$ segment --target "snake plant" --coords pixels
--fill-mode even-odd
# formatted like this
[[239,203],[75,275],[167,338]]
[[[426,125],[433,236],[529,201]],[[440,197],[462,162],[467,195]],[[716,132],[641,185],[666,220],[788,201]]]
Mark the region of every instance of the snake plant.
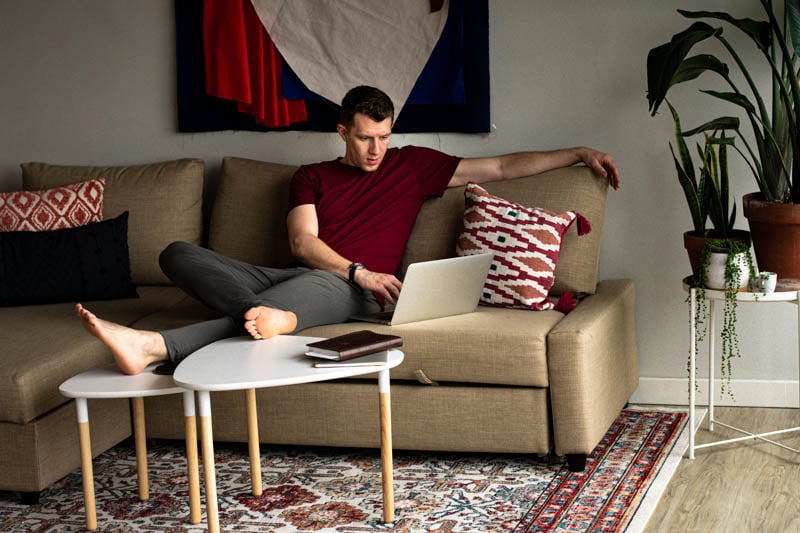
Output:
[[[682,188],[691,214],[695,235],[702,237],[712,236],[716,238],[726,238],[732,234],[736,217],[736,204],[730,200],[727,147],[734,144],[734,138],[726,135],[724,130],[714,132],[710,135],[703,130],[705,141],[703,148],[699,143],[695,146],[701,162],[698,177],[691,154],[684,138],[695,134],[696,130],[683,133],[677,110],[667,101],[673,117],[676,147],[670,146],[679,181]],[[706,230],[706,222],[710,218],[712,225],[712,230]]]

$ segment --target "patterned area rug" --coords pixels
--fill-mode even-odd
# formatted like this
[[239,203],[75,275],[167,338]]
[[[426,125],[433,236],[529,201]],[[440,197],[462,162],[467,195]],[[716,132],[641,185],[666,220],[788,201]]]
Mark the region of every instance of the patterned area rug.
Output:
[[[520,455],[394,452],[396,522],[383,525],[379,450],[300,448],[262,446],[263,496],[251,496],[247,445],[215,444],[221,528],[226,531],[267,532],[436,532],[641,531],[686,447],[686,413],[681,412],[624,410],[595,451],[587,459],[587,470],[570,474],[561,462]],[[205,530],[205,525],[189,525],[184,450],[181,442],[151,440],[148,451],[150,499],[142,502],[137,499],[135,453],[130,439],[95,459],[94,468],[99,532],[159,531],[173,533]],[[0,492],[0,532],[57,532],[85,530],[81,474],[79,468],[42,493],[38,505],[24,506],[16,493]]]

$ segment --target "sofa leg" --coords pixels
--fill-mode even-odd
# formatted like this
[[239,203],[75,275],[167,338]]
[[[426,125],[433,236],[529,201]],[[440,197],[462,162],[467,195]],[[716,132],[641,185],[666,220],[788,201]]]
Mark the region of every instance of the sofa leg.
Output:
[[577,472],[585,470],[586,464],[586,454],[566,454],[566,459],[569,471],[572,472]]
[[20,492],[21,499],[23,504],[28,505],[35,505],[39,503],[40,493],[39,491],[34,491],[32,492]]

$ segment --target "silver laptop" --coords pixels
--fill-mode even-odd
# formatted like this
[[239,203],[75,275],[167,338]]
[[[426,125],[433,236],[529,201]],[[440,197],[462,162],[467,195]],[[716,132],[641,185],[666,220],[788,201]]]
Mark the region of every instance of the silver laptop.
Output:
[[402,289],[393,310],[370,314],[354,316],[352,320],[389,325],[396,325],[473,312],[477,307],[494,253],[478,254],[409,264],[403,283]]

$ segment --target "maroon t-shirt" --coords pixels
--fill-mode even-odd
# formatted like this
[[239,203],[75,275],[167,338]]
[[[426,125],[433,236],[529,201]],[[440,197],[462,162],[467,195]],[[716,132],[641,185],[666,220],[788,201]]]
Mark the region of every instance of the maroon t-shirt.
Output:
[[289,209],[305,204],[315,204],[319,225],[319,238],[342,256],[352,261],[363,263],[368,270],[393,274],[398,267],[410,233],[421,206],[428,197],[442,195],[461,158],[427,148],[409,146],[401,148],[389,148],[378,170],[368,172],[337,160],[301,166],[293,177],[290,187]]

